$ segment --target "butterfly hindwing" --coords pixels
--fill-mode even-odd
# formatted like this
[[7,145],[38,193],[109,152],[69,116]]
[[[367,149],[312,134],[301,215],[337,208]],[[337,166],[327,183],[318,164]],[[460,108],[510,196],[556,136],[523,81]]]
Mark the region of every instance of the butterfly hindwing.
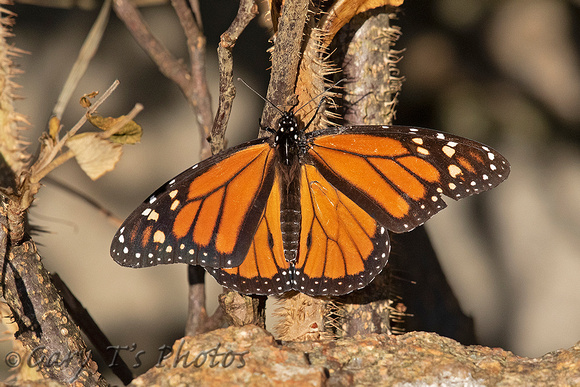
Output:
[[208,267],[234,267],[241,264],[251,243],[274,180],[275,169],[274,165],[275,151],[266,140],[260,139],[242,145],[205,160],[182,173],[161,187],[138,207],[125,221],[114,237],[111,247],[111,255],[122,266],[141,267],[180,262]]
[[390,248],[388,231],[366,212],[326,180],[313,165],[303,165],[301,169],[301,232],[298,257],[295,268],[295,290],[311,295],[342,295],[364,287],[383,269],[387,262]]
[[324,179],[313,166],[303,165],[300,172],[301,220],[301,233],[298,258],[296,262],[287,262],[283,251],[280,217],[280,185],[275,183],[246,258],[240,266],[226,269],[208,268],[208,272],[214,276],[219,283],[240,292],[245,293],[270,295],[295,290],[311,295],[341,295],[366,286],[386,265],[390,247],[387,229],[381,226],[368,214]]
[[276,176],[265,208],[261,216],[254,236],[248,252],[240,266],[229,268],[208,268],[208,272],[222,285],[240,292],[248,294],[260,294],[264,295],[277,294],[292,290],[292,278],[293,268],[290,263],[286,261],[283,248],[280,213],[281,209],[280,179]]
[[441,197],[441,193],[456,199],[494,188],[509,175],[509,164],[505,158],[492,149],[474,141],[433,130],[400,126],[359,126],[326,129],[305,135],[311,147],[305,156],[305,162],[313,164],[327,180],[391,231],[400,232],[409,231],[421,224],[446,206]]

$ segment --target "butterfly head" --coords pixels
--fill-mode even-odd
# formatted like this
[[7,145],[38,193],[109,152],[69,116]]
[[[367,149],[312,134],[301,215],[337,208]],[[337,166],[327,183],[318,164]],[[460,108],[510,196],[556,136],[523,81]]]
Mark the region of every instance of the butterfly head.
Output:
[[274,144],[278,150],[280,155],[280,158],[285,165],[289,165],[293,164],[293,159],[298,156],[300,138],[300,134],[298,126],[298,122],[295,116],[292,112],[284,112],[278,122],[278,128],[275,135]]

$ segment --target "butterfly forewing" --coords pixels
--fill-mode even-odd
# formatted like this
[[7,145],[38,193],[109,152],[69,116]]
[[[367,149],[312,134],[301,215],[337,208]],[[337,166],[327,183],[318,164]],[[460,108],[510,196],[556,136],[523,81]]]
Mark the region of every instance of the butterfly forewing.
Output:
[[391,231],[400,232],[409,231],[421,224],[446,206],[440,195],[443,194],[458,199],[493,188],[507,178],[509,171],[509,164],[505,158],[487,146],[471,140],[428,129],[399,126],[360,126],[327,129],[306,135],[311,147],[305,157],[305,162],[313,164],[327,180]]
[[295,290],[311,295],[342,295],[364,287],[383,269],[387,262],[390,247],[388,232],[384,227],[378,224],[376,220],[331,184],[312,165],[304,165],[301,170],[301,210],[302,214],[301,233],[298,258],[295,269]]
[[234,267],[239,265],[245,257],[255,232],[273,183],[275,170],[274,166],[275,150],[264,140],[256,140],[203,161],[182,173],[161,187],[138,207],[125,221],[114,237],[111,247],[111,255],[122,266],[141,267],[180,262],[210,267]]

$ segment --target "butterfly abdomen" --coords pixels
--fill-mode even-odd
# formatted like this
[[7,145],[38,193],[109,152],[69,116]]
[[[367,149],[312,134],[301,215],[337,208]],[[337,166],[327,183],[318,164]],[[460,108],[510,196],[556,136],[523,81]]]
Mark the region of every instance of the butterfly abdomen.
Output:
[[299,160],[301,151],[300,144],[301,139],[298,129],[298,124],[293,114],[286,113],[280,118],[274,142],[278,152],[279,162],[278,169],[280,174],[278,175],[280,187],[280,222],[283,248],[286,261],[291,262],[295,262],[297,257],[300,238],[301,225],[300,184],[300,164]]
[[300,237],[301,220],[300,203],[300,190],[299,179],[296,178],[291,180],[286,188],[281,191],[281,210],[280,217],[282,238],[285,258],[289,262],[295,262],[297,256]]

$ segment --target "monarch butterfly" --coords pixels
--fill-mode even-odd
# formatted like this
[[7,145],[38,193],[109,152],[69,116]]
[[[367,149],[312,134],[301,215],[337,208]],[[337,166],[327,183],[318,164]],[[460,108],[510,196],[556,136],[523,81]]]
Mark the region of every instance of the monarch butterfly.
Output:
[[480,143],[434,130],[403,126],[366,126],[334,127],[307,133],[299,128],[295,114],[283,111],[276,130],[268,129],[273,135],[239,145],[200,162],[163,185],[139,206],[125,221],[114,237],[110,254],[118,264],[131,267],[143,267],[180,262],[203,266],[219,283],[242,293],[268,295],[295,290],[311,295],[342,295],[367,286],[386,265],[390,249],[388,230],[398,233],[413,230],[446,206],[440,194],[457,199],[491,189],[507,178],[510,166],[506,159],[497,152]]

